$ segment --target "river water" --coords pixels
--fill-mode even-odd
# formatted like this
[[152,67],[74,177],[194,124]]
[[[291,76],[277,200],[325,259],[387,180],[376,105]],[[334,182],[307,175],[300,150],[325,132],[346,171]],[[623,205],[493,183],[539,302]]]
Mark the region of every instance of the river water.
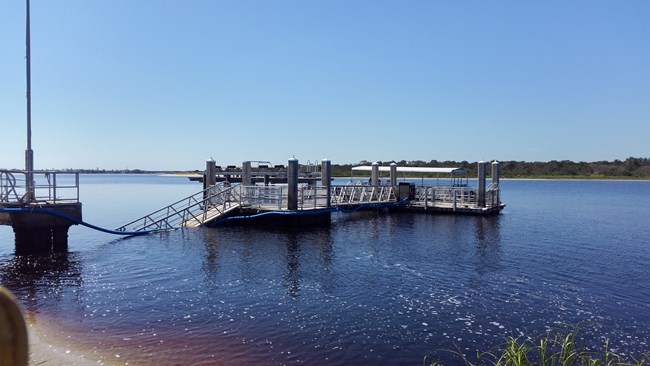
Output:
[[[68,253],[15,256],[12,229],[0,226],[0,282],[14,292],[28,316],[54,330],[61,340],[95,352],[107,363],[138,365],[347,365],[420,365],[428,353],[451,364],[459,361],[450,350],[471,354],[503,343],[508,336],[538,337],[550,328],[579,324],[581,341],[588,347],[601,348],[607,338],[615,352],[630,355],[650,350],[650,181],[541,181],[502,180],[502,200],[508,205],[499,216],[486,217],[358,212],[351,215],[334,214],[331,226],[284,230],[243,226],[188,229],[123,239],[83,227],[71,227]],[[85,221],[111,229],[199,190],[201,186],[184,178],[147,175],[85,175],[80,179]]]

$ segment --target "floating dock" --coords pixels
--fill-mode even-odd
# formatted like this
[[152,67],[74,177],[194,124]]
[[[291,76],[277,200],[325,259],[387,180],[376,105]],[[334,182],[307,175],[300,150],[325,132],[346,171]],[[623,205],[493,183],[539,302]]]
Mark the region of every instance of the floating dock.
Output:
[[[240,168],[229,167],[227,172],[217,168],[213,159],[207,162],[203,180],[203,190],[120,227],[115,231],[130,232],[142,232],[175,229],[181,227],[209,226],[233,222],[266,223],[278,225],[328,224],[334,212],[348,213],[360,210],[376,210],[401,211],[432,214],[442,213],[451,214],[490,215],[498,214],[505,206],[500,199],[499,176],[499,162],[491,163],[491,183],[487,184],[486,173],[488,162],[478,162],[477,187],[470,187],[466,170],[461,168],[426,168],[398,167],[395,163],[381,168],[376,162],[369,166],[354,167],[353,171],[370,171],[370,179],[351,181],[346,185],[332,184],[331,162],[325,158],[320,165],[309,164],[301,167],[296,159],[290,159],[286,167],[252,166],[251,161],[245,161]],[[398,173],[407,174],[428,174],[445,175],[449,184],[441,184],[438,178],[433,186],[420,185],[410,182],[398,182]],[[380,179],[380,172],[389,172],[389,179],[383,183]],[[282,182],[273,184],[273,179]]]

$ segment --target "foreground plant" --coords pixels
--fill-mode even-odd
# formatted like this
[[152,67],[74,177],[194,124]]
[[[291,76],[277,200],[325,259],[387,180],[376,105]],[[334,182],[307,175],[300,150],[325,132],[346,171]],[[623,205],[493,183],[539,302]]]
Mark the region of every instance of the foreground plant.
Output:
[[[543,337],[537,339],[516,337],[509,337],[504,344],[485,352],[476,351],[475,359],[471,360],[462,352],[446,350],[460,358],[459,362],[454,362],[454,364],[460,363],[469,366],[490,365],[497,366],[606,366],[633,366],[650,365],[650,352],[646,352],[637,358],[631,356],[626,358],[611,351],[609,347],[609,340],[605,340],[604,351],[592,351],[577,345],[578,326],[572,328],[558,329],[552,329]],[[429,355],[424,358],[422,366],[442,366],[443,364]]]

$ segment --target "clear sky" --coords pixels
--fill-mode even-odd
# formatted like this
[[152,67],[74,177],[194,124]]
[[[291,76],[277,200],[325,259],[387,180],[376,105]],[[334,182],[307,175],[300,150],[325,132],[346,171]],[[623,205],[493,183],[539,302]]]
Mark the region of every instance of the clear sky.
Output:
[[[204,169],[206,159],[212,157],[221,165],[238,164],[245,160],[267,160],[279,165],[294,156],[304,162],[328,158],[334,163],[401,160],[555,160],[598,161],[650,156],[650,0],[599,1],[441,1],[325,0],[321,1],[215,0],[31,0],[32,88],[32,140],[36,168],[162,169],[167,170]],[[23,0],[1,0],[0,5],[0,168],[23,168],[26,143],[25,61],[25,4]]]

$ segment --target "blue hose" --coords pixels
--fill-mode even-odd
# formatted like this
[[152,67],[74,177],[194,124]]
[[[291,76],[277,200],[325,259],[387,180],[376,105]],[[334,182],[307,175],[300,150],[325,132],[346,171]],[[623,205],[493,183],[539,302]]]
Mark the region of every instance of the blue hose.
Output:
[[76,218],[51,209],[39,207],[37,208],[6,208],[0,207],[0,212],[13,213],[33,213],[33,212],[49,214],[72,222],[95,230],[111,234],[128,236],[143,235],[156,232],[167,231],[170,229],[158,229],[142,231],[119,231],[102,228],[98,226],[90,224]]
[[348,214],[353,213],[361,209],[384,208],[397,206],[406,204],[408,202],[408,198],[403,199],[403,200],[386,204],[387,203],[369,204],[357,204],[352,210],[347,210],[339,206],[334,208],[317,210],[299,211],[274,211],[259,213],[260,214],[237,216],[227,217],[212,223],[212,225],[218,225],[224,222],[234,220],[252,219],[269,215],[289,215],[293,216],[302,215],[312,215],[325,213],[340,212],[338,211]]
[[[350,210],[343,209],[342,207],[338,207],[327,209],[303,211],[274,211],[251,215],[227,217],[213,223],[214,226],[227,221],[233,220],[252,219],[269,215],[311,215],[335,212],[339,211],[348,214],[353,213],[361,209],[374,208],[381,208],[397,206],[405,204],[408,200],[408,197],[403,200],[391,203],[375,204],[360,204]],[[35,212],[49,214],[101,232],[118,235],[129,236],[143,235],[153,233],[178,229],[179,228],[167,229],[158,229],[138,231],[119,231],[107,229],[87,223],[81,220],[76,218],[51,209],[41,207],[27,208],[8,208],[0,207],[0,212],[13,213],[31,213]]]

